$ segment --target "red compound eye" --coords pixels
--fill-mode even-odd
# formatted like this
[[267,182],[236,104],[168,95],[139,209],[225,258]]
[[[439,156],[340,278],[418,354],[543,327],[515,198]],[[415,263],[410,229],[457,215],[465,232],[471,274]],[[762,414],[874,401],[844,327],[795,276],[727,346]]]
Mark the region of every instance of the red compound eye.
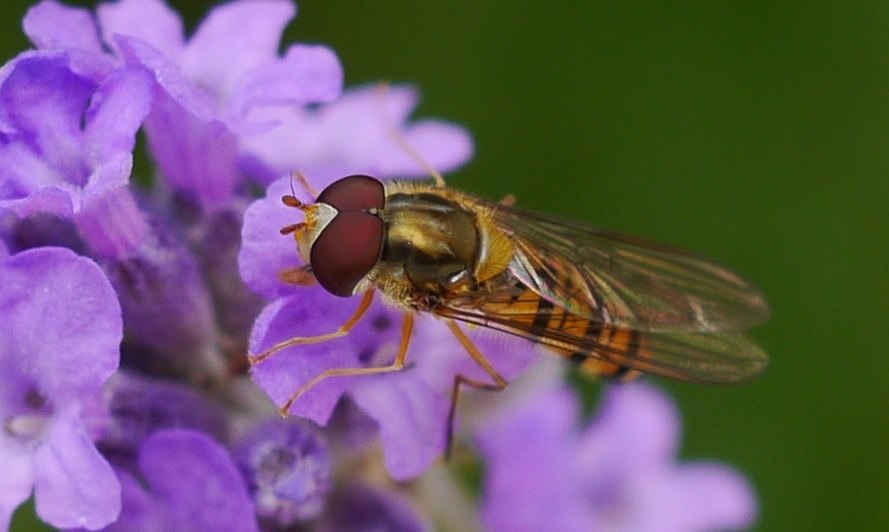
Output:
[[[318,236],[311,249],[310,260],[313,272],[320,285],[332,294],[342,297],[351,296],[356,285],[375,266],[381,254],[383,240],[384,226],[381,218],[368,213],[357,211],[347,211],[338,213]],[[332,188],[335,184],[326,189],[325,193]]]
[[323,190],[317,199],[317,203],[326,203],[341,212],[350,211],[359,211],[373,208],[384,209],[385,194],[383,184],[378,180],[372,177],[364,175],[351,175],[336,181]]

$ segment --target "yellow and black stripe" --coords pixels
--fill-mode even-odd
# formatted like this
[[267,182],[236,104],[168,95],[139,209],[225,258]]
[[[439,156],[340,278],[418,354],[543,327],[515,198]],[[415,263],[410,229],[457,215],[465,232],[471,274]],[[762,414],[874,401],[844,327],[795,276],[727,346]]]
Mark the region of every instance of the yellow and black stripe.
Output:
[[479,302],[478,312],[472,315],[443,313],[449,317],[477,324],[524,337],[547,347],[577,364],[583,373],[624,380],[635,378],[641,372],[614,361],[620,360],[651,359],[651,354],[645,349],[643,335],[638,331],[594,321],[570,312],[521,285],[517,285],[509,298],[497,300],[487,299]]

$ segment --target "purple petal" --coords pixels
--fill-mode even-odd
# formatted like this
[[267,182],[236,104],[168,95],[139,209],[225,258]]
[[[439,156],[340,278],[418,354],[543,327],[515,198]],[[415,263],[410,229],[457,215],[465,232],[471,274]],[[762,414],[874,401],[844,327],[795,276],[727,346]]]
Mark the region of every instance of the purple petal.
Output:
[[[482,380],[492,381],[490,377],[475,363],[449,331],[436,321],[420,319],[416,324],[407,357],[408,368],[402,371],[378,375],[332,377],[315,385],[293,405],[292,412],[325,425],[343,394],[348,394],[361,409],[377,422],[383,442],[387,469],[397,480],[411,478],[419,474],[442,453],[446,441],[447,415],[455,373],[459,373]],[[401,312],[391,310],[376,302],[366,315],[344,338],[313,344],[290,347],[253,367],[255,381],[279,404],[284,404],[301,386],[324,371],[333,368],[382,367],[392,362],[400,342]],[[250,351],[257,354],[277,343],[295,336],[310,336],[334,331],[352,315],[359,299],[343,300],[331,296],[318,287],[303,289],[270,305],[257,319]],[[504,375],[510,376],[530,361],[534,353],[527,341],[506,339],[505,345],[522,345],[523,355],[509,349],[494,350],[494,346],[505,339],[486,338],[478,345],[496,367],[505,369]]]
[[103,260],[103,266],[118,294],[126,323],[128,339],[164,358],[165,362],[187,375],[217,375],[221,372],[219,359],[220,353],[212,346],[215,330],[212,301],[194,257],[171,222],[156,215],[152,220],[152,231],[137,249],[124,256]]
[[729,530],[746,529],[754,524],[757,512],[755,495],[748,482],[740,474],[721,464],[694,463],[683,466],[672,471],[642,479],[634,490],[635,503],[642,511],[626,512],[622,517],[628,519],[619,523],[622,529],[645,532]]
[[579,417],[577,401],[566,388],[546,391],[499,413],[500,418],[481,426],[477,439],[488,463],[483,513],[485,523],[491,530],[537,530],[547,528],[566,530],[684,531],[746,527],[753,523],[756,512],[755,498],[749,486],[740,475],[719,464],[674,464],[679,418],[667,397],[655,389],[641,383],[612,388],[591,428],[579,433],[574,427]]
[[606,471],[618,469],[627,473],[631,471],[646,471],[671,461],[677,455],[680,421],[678,413],[668,397],[662,392],[643,383],[627,383],[610,387],[596,419],[582,438],[580,448],[584,450],[579,458],[593,470]]
[[120,256],[132,250],[143,241],[148,230],[144,216],[131,197],[131,192],[123,187],[128,183],[132,167],[132,153],[137,132],[150,109],[153,97],[151,77],[142,68],[124,68],[115,72],[105,80],[95,93],[87,113],[84,137],[86,156],[93,171],[83,191],[83,211],[79,214],[78,225],[82,233],[97,254],[108,256]]
[[98,6],[97,13],[104,42],[116,50],[117,44],[114,35],[128,35],[149,43],[163,54],[174,59],[180,57],[184,44],[184,31],[181,17],[161,0],[122,0],[115,2],[107,2]]
[[[38,439],[43,429],[44,421],[51,415],[52,409],[33,378],[29,373],[28,360],[14,357],[11,349],[5,349],[0,355],[0,378],[3,384],[0,388],[0,420],[4,425],[3,437],[12,436],[24,436],[16,441],[21,444],[23,440],[28,442]],[[0,308],[5,316],[14,315],[22,305],[17,305],[15,300],[24,297],[21,292],[13,290],[10,295],[4,294],[0,300]],[[5,345],[14,341],[6,326],[9,319],[0,324],[0,340]],[[9,278],[4,271],[0,271],[0,281],[6,282]],[[22,427],[16,427],[16,423],[24,421]]]
[[278,231],[283,227],[302,220],[303,214],[294,208],[285,206],[281,201],[282,196],[291,194],[290,186],[293,182],[288,178],[282,178],[269,187],[265,198],[254,202],[245,210],[242,232],[242,245],[239,257],[239,265],[241,276],[250,288],[269,299],[273,299],[294,293],[299,289],[281,281],[278,275],[283,270],[301,265],[296,243],[291,235],[283,236]]
[[314,519],[324,510],[326,500],[332,487],[333,464],[328,442],[312,424],[299,421],[278,420],[268,421],[252,429],[236,448],[235,457],[251,491],[258,516],[283,528],[289,527]]
[[[513,409],[504,413],[497,419],[488,422],[480,429],[477,439],[479,445],[491,461],[510,460],[517,456],[531,457],[539,455],[541,460],[550,460],[551,450],[564,446],[572,435],[580,410],[576,397],[567,389],[560,386],[546,391],[530,400],[524,401]],[[536,460],[526,465],[534,467],[540,462]],[[518,474],[518,472],[505,472],[509,474]]]
[[0,530],[9,530],[10,519],[16,508],[30,497],[34,483],[33,459],[31,455],[32,449],[18,441],[3,434],[0,438],[0,463],[4,464],[3,474],[0,478]]
[[578,523],[589,524],[592,513],[565,492],[577,488],[577,470],[569,451],[579,411],[578,401],[566,388],[558,387],[546,390],[541,394],[522,401],[513,410],[504,412],[498,419],[488,421],[479,430],[476,439],[488,465],[482,509],[483,520],[489,529],[525,531],[549,529],[560,530],[580,530]]
[[423,177],[429,176],[427,169],[392,138],[391,124],[396,124],[409,145],[423,158],[423,162],[440,172],[448,172],[464,164],[472,155],[473,151],[471,138],[468,132],[461,127],[436,120],[424,120],[414,124],[407,124],[410,114],[418,103],[419,95],[416,91],[406,87],[393,87],[387,90],[385,99],[379,96],[380,86],[356,89],[358,98],[364,98],[368,104],[370,98],[374,98],[377,109],[377,115],[387,119],[380,123],[377,117],[376,133],[380,149],[374,153],[375,175],[390,177],[405,175]]
[[[55,214],[61,217],[69,217],[73,214],[75,207],[74,195],[68,187],[58,186],[48,186],[30,193],[22,191],[8,191],[13,198],[0,200],[0,207],[6,208],[21,218],[25,218],[37,213]],[[41,163],[29,153],[20,157],[5,157],[9,153],[0,148],[0,158],[6,163],[13,164],[24,161]],[[28,168],[27,163],[16,166],[20,171]],[[37,175],[46,168],[42,167],[31,175]]]
[[199,91],[182,73],[177,66],[146,42],[134,37],[117,36],[117,42],[122,54],[129,63],[143,66],[154,73],[155,81],[162,90],[156,96],[153,109],[146,122],[146,129],[152,153],[164,176],[174,188],[190,193],[208,210],[224,209],[229,205],[239,177],[237,145],[238,140],[234,132],[224,123],[216,118],[215,102],[205,93]]
[[45,213],[35,214],[26,218],[20,218],[10,213],[4,215],[0,215],[0,219],[7,218],[0,224],[4,225],[0,240],[5,240],[14,254],[28,249],[40,247],[64,247],[72,250],[82,255],[86,252],[86,247],[75,226],[71,221],[58,215]]
[[[89,246],[91,252],[95,257],[120,259],[131,255],[136,248],[145,242],[150,230],[146,215],[137,203],[130,187],[122,186],[100,190],[108,186],[100,182],[102,178],[97,178],[95,188],[91,189],[92,194],[86,198],[84,207],[72,217],[80,236]],[[132,158],[127,154],[120,157],[126,161],[120,164],[131,168]],[[108,181],[114,181],[116,176],[109,176]],[[105,165],[112,164],[106,161]]]
[[405,499],[395,494],[376,490],[360,484],[352,484],[341,487],[329,503],[329,509],[313,528],[319,532],[359,532],[378,531],[423,532],[434,530]]
[[243,140],[243,154],[246,159],[251,160],[260,176],[279,176],[297,169],[304,173],[316,188],[321,189],[334,180],[349,174],[362,173],[381,178],[412,176],[428,176],[428,172],[406,152],[393,135],[393,126],[410,141],[420,141],[423,146],[415,148],[427,164],[438,171],[448,171],[465,162],[471,154],[471,142],[468,133],[459,128],[435,121],[425,121],[416,126],[405,126],[406,119],[417,102],[416,90],[396,85],[385,89],[380,85],[348,90],[333,103],[314,109],[281,106],[258,110],[251,115],[251,120],[276,124],[265,133],[247,136]]
[[231,457],[223,447],[202,433],[187,429],[171,429],[157,432],[143,444],[139,460],[139,466],[145,480],[155,495],[162,500],[168,512],[170,529],[179,530],[226,531],[253,531],[258,529],[251,501],[240,475]]
[[[97,195],[107,190],[122,186],[128,182],[131,168],[131,153],[134,147],[136,133],[150,110],[153,98],[152,93],[152,77],[142,68],[122,68],[105,79],[93,95],[90,106],[86,114],[85,140],[88,159],[94,168],[108,161],[115,161],[117,169],[116,175],[105,174],[93,187],[88,187],[85,193],[89,195]],[[125,161],[130,163],[124,167],[115,158],[126,154]]]
[[[80,140],[82,120],[92,95],[96,88],[96,83],[72,72],[68,56],[48,52],[34,54],[19,58],[0,88],[2,120],[16,129],[16,138],[25,142],[59,172],[58,182],[69,180],[78,185],[83,185],[90,170],[84,167],[80,154]],[[24,180],[28,177],[19,173],[18,179]]]
[[125,69],[111,74],[99,85],[73,72],[69,57],[55,53],[36,53],[18,58],[0,89],[2,119],[11,129],[12,141],[0,148],[2,160],[2,204],[23,217],[41,211],[68,216],[104,194],[128,183],[131,167],[131,155],[136,133],[151,104],[149,77],[139,69]]
[[418,476],[443,454],[446,442],[447,420],[450,398],[446,393],[437,393],[408,370],[389,375],[364,378],[349,392],[357,405],[378,422],[383,446],[386,469],[395,480],[402,481]]
[[24,32],[38,49],[61,49],[72,48],[86,50],[98,53],[104,53],[99,38],[94,18],[89,10],[83,8],[66,6],[51,0],[45,0],[28,10],[23,21]]
[[221,407],[196,390],[174,382],[148,378],[128,371],[120,371],[113,376],[105,390],[111,418],[102,431],[99,445],[104,455],[117,467],[132,467],[139,450],[146,439],[155,431],[172,428],[191,428],[220,439],[227,435],[226,419]]
[[267,339],[269,336],[269,330],[281,310],[289,301],[285,298],[278,298],[262,310],[254,322],[248,342],[251,349],[250,354],[257,354],[263,350],[263,344],[272,344]]
[[214,120],[216,115],[215,103],[210,96],[199,90],[182,72],[178,66],[151,44],[136,37],[117,35],[115,40],[122,56],[129,64],[143,66],[154,74],[155,81],[164,92],[177,104],[201,122],[208,123]]
[[[418,316],[416,329],[408,355],[411,363],[415,364],[423,379],[435,390],[449,391],[453,385],[454,375],[459,374],[484,382],[493,383],[493,379],[470,355],[445,325],[429,316],[422,314]],[[463,324],[458,325],[498,373],[508,381],[518,376],[541,356],[553,356],[549,353],[543,354],[531,342],[515,336],[479,328],[470,329]]]
[[[4,206],[20,205],[24,208],[29,197],[36,196],[48,190],[55,190],[56,200],[44,199],[41,203],[52,205],[57,201],[62,205],[67,205],[67,212],[73,212],[75,198],[79,208],[79,197],[75,195],[74,187],[68,186],[63,180],[63,176],[50,166],[42,154],[33,152],[32,147],[15,139],[8,143],[0,143],[0,159],[4,163],[0,167],[0,200]],[[21,137],[31,137],[29,133]]]
[[[203,276],[210,287],[214,304],[216,323],[223,337],[232,339],[237,345],[232,344],[228,352],[246,353],[247,340],[254,321],[267,301],[246,286],[239,272],[238,258],[241,248],[241,234],[244,210],[247,206],[247,198],[240,198],[236,202],[221,210],[198,217],[195,223],[188,228],[190,244],[200,264]],[[177,199],[177,213],[180,218],[192,208],[199,209],[194,203],[189,207],[181,194]]]
[[[29,362],[25,367],[30,377],[39,381],[40,391],[59,404],[65,404],[100,388],[118,366],[122,326],[120,310],[115,293],[99,267],[91,261],[63,248],[35,248],[8,258],[3,266],[4,276],[3,301],[17,302],[15,313],[8,308],[4,319],[4,328],[8,335],[5,351],[10,358]],[[35,324],[40,324],[40,335],[33,334]],[[42,290],[33,290],[38,285]]]
[[[399,331],[393,328],[374,330],[374,317],[384,315],[388,322],[394,321],[390,311],[377,302],[370,309],[367,316],[345,337],[325,342],[294,347],[280,352],[253,367],[253,377],[278,406],[284,404],[300,386],[327,369],[363,367],[362,358],[371,358],[382,344],[398,345]],[[267,333],[261,337],[254,333],[251,337],[251,353],[258,354],[279,342],[295,336],[312,336],[334,331],[352,315],[358,304],[358,297],[347,300],[336,299],[319,287],[303,288],[299,293],[269,307],[257,319],[256,328]],[[357,377],[338,377],[325,380],[315,386],[293,406],[292,413],[309,419],[321,425],[325,425],[342,394],[356,383]]]
[[[473,156],[474,150],[472,138],[465,129],[457,125],[437,120],[424,120],[410,125],[404,133],[405,140],[414,150],[423,155],[425,162],[438,172],[446,173],[460,167]],[[384,146],[378,155],[379,175],[390,176],[428,176],[428,171],[401,146],[391,144]]]
[[176,189],[192,194],[202,207],[210,211],[225,209],[230,205],[240,176],[237,161],[237,136],[223,122],[216,120],[203,122],[169,98],[161,97],[145,124],[151,150],[167,181]]
[[161,503],[145,490],[141,481],[126,471],[118,470],[117,475],[121,485],[122,498],[121,511],[119,518],[105,529],[106,532],[128,532],[132,531],[159,532],[169,529],[166,522],[166,516]]
[[35,497],[37,513],[43,520],[55,526],[66,528],[81,527],[94,530],[107,525],[116,519],[120,511],[120,485],[108,462],[101,456],[87,435],[75,409],[67,408],[55,414],[41,446],[37,448],[34,457],[35,477]]
[[295,14],[295,7],[291,2],[282,0],[257,0],[250,2],[232,2],[215,7],[200,25],[189,42],[182,59],[182,68],[197,85],[206,87],[218,97],[223,99],[230,94],[231,85],[240,77],[251,70],[275,59],[283,29]]
[[[116,517],[120,505],[118,484],[108,464],[95,448],[84,423],[92,420],[102,385],[117,366],[122,327],[117,300],[97,265],[67,249],[43,247],[25,251],[6,258],[0,268],[4,289],[0,294],[0,307],[5,315],[0,325],[0,367],[4,378],[1,410],[4,425],[29,456],[13,456],[18,466],[9,470],[10,498],[20,497],[22,484],[30,477],[34,484],[38,515],[55,526],[96,528],[106,525]],[[4,455],[10,458],[8,432],[4,438]],[[26,463],[33,463],[33,474],[24,469]]]
[[290,104],[302,104],[332,101],[341,94],[343,81],[343,70],[335,53],[329,47],[318,45],[295,45],[290,47],[284,57],[255,69],[242,78],[232,92],[232,98],[226,105],[230,116],[239,118],[246,114],[251,107],[261,105]]

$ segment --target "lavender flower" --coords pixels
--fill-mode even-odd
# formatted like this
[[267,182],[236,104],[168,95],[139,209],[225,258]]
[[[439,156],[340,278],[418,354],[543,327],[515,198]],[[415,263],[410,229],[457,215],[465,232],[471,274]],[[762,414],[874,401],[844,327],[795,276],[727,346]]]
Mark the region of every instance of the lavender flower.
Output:
[[472,157],[473,147],[469,134],[459,126],[436,120],[423,120],[407,125],[410,114],[418,103],[417,91],[407,86],[374,85],[347,90],[331,104],[315,108],[292,106],[267,106],[254,112],[256,120],[264,119],[277,125],[265,132],[243,139],[247,149],[258,161],[250,167],[256,175],[266,177],[268,183],[297,169],[308,176],[315,187],[319,189],[344,176],[359,173],[380,177],[428,177],[428,172],[393,139],[393,130],[422,155],[426,162],[439,171],[446,172],[461,166]]
[[97,443],[102,454],[117,468],[137,472],[137,463],[140,452],[147,439],[158,431],[169,429],[190,429],[201,432],[218,441],[226,441],[229,436],[228,420],[222,407],[196,389],[174,381],[149,377],[127,370],[121,370],[111,377],[105,389],[105,393],[110,419],[103,429]]
[[[328,379],[313,387],[289,412],[298,419],[277,420],[274,406],[284,404],[299,387],[328,368],[390,365],[401,340],[401,313],[378,300],[348,337],[285,350],[256,366],[248,378],[246,356],[289,338],[332,332],[352,314],[358,301],[343,301],[316,287],[295,287],[280,281],[279,272],[300,265],[295,243],[278,230],[299,220],[300,213],[281,204],[299,169],[318,190],[345,174],[366,173],[381,178],[423,177],[427,171],[395,139],[401,136],[432,166],[446,172],[466,162],[473,152],[468,132],[440,120],[409,120],[419,95],[412,87],[376,85],[342,91],[342,69],[334,53],[325,46],[293,44],[278,52],[281,33],[296,11],[288,0],[238,0],[215,7],[188,37],[180,17],[160,0],[125,0],[101,3],[95,12],[44,0],[28,11],[22,26],[36,49],[19,54],[0,69],[0,378],[0,462],[0,531],[32,491],[39,517],[54,526],[73,529],[330,530],[397,529],[464,529],[475,522],[473,506],[436,461],[443,451],[454,375],[488,379],[446,327],[425,315],[417,319],[404,372]],[[482,517],[493,528],[512,525],[505,501],[519,501],[527,524],[644,527],[656,522],[675,529],[745,525],[755,511],[748,487],[721,466],[673,466],[677,430],[674,414],[646,387],[613,392],[597,424],[579,435],[572,431],[576,406],[563,390],[539,397],[519,385],[502,397],[478,393],[486,404],[500,403],[500,420],[478,434],[489,469]],[[468,334],[507,380],[523,372],[538,353],[527,341],[475,329]],[[134,138],[144,131],[154,171],[132,186]],[[539,505],[552,489],[563,489],[564,521],[547,522]],[[510,480],[509,471],[539,479],[540,491]],[[255,201],[256,184],[266,188],[265,197]]]
[[0,259],[0,378],[0,423],[0,463],[4,464],[4,474],[0,478],[0,529],[8,528],[12,510],[34,493],[38,515],[53,526],[95,529],[113,522],[120,510],[120,485],[107,461],[99,453],[91,440],[103,420],[102,386],[119,365],[118,345],[122,334],[121,312],[111,286],[96,264],[63,248],[43,247]]
[[169,429],[156,432],[145,441],[141,448],[138,460],[138,477],[129,472],[118,472],[123,488],[123,512],[120,518],[109,530],[198,530],[210,532],[237,531],[248,532],[258,530],[252,502],[231,456],[225,448],[203,433],[187,429]]
[[630,384],[610,388],[598,415],[589,427],[578,430],[579,406],[576,397],[565,387],[551,387],[478,429],[477,440],[488,465],[484,489],[483,518],[489,530],[542,530],[685,531],[747,528],[755,520],[756,502],[750,486],[738,473],[723,465],[703,462],[684,464],[674,464],[679,438],[679,419],[674,407],[663,393],[648,385]]
[[249,487],[255,504],[257,516],[273,525],[285,528],[313,519],[321,513],[331,489],[332,477],[332,458],[322,434],[307,423],[273,420],[255,429],[237,445],[236,458],[239,466],[250,483]]
[[342,70],[333,52],[322,46],[294,45],[281,58],[276,55],[282,30],[295,13],[293,5],[285,0],[227,3],[213,10],[186,44],[184,40],[181,20],[159,0],[124,0],[115,4],[101,5],[98,12],[102,33],[127,64],[140,65],[154,73],[159,95],[146,122],[146,132],[160,170],[174,188],[195,195],[201,205],[212,210],[229,206],[243,175],[238,168],[242,138],[267,130],[274,125],[252,117],[254,113],[261,113],[266,106],[288,106],[329,101],[339,96],[342,83]]
[[317,525],[317,532],[348,532],[377,531],[422,532],[433,530],[431,526],[415,513],[409,502],[402,497],[363,486],[358,483],[342,488],[331,497],[331,504],[336,507],[349,508],[349,512],[329,512]]
[[[86,63],[97,70],[105,67],[105,60],[99,56],[86,57],[65,51],[25,52],[4,66],[0,80],[0,119],[4,136],[0,151],[4,164],[0,173],[0,206],[24,218],[36,213],[46,213],[72,218],[84,239],[100,254],[113,255],[133,247],[144,237],[146,226],[142,220],[129,216],[135,209],[131,194],[125,189],[132,166],[132,151],[137,130],[148,111],[151,97],[149,79],[146,73],[138,69],[125,68],[103,73],[101,78],[90,78],[80,73]],[[120,213],[120,219],[108,219]]]

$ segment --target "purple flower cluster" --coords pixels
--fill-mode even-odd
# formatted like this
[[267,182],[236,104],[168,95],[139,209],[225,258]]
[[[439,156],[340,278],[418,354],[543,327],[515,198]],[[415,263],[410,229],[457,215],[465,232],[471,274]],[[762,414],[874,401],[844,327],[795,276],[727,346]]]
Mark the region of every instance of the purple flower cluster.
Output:
[[[435,168],[448,172],[469,160],[473,144],[464,129],[438,120],[409,121],[418,93],[408,86],[342,89],[342,66],[326,46],[298,44],[279,49],[279,39],[296,10],[289,0],[239,0],[215,7],[189,37],[179,16],[160,0],[102,2],[94,12],[45,0],[28,10],[22,27],[34,46],[0,68],[0,464],[0,530],[9,528],[15,508],[33,496],[38,517],[57,528],[139,530],[424,530],[475,525],[497,530],[695,530],[748,527],[755,517],[755,500],[744,479],[721,465],[675,465],[678,419],[664,395],[642,385],[609,391],[600,416],[587,428],[576,429],[577,407],[571,391],[556,384],[512,389],[508,401],[483,393],[486,402],[503,403],[480,421],[466,423],[487,469],[479,515],[447,496],[457,485],[440,472],[454,375],[485,378],[447,328],[423,315],[416,322],[406,371],[324,380],[293,405],[287,420],[275,413],[296,389],[327,369],[391,364],[401,337],[401,314],[378,301],[346,338],[284,350],[247,371],[247,357],[291,337],[330,333],[350,317],[358,301],[336,299],[317,287],[297,287],[281,281],[279,272],[301,265],[294,243],[278,230],[299,220],[279,199],[293,187],[292,172],[299,169],[318,190],[346,174],[362,173],[384,178],[425,176],[425,170],[395,139],[393,128]],[[474,330],[471,338],[507,379],[520,375],[539,354],[525,341]],[[152,168],[134,168],[134,151],[141,132]]]
[[[648,385],[637,383],[611,388],[606,396],[596,419],[587,427],[579,428],[579,407],[577,398],[560,383],[553,383],[534,394],[533,402],[525,401],[478,431],[477,440],[488,467],[484,490],[487,495],[482,508],[482,520],[492,530],[526,531],[545,530],[674,531],[739,529],[752,525],[755,519],[755,498],[745,479],[723,465],[712,463],[676,464],[679,421],[674,407],[663,393]],[[549,489],[527,490],[528,478]]]

